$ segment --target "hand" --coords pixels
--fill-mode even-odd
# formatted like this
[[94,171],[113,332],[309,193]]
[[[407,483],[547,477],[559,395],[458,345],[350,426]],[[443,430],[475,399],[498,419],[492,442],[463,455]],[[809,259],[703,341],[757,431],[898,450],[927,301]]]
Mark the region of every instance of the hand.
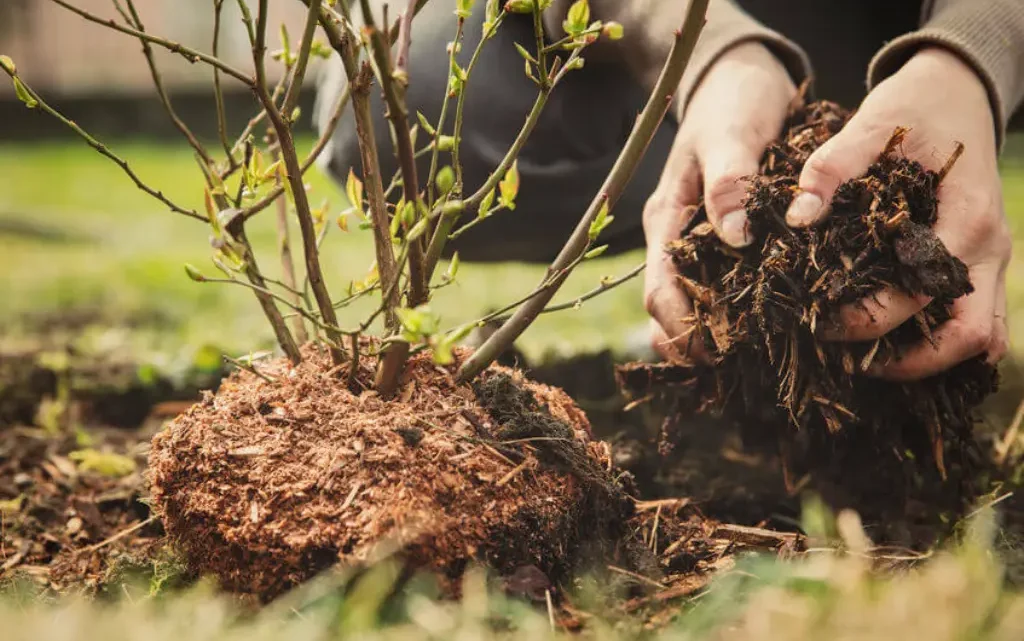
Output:
[[[939,187],[939,209],[935,232],[950,252],[966,263],[975,292],[954,302],[952,318],[934,332],[935,345],[925,340],[909,349],[901,359],[877,366],[868,373],[893,380],[915,380],[939,373],[969,358],[987,352],[990,363],[1000,360],[1007,350],[1005,274],[1011,251],[1011,238],[1005,217],[997,161],[995,127],[987,91],[973,70],[953,54],[937,47],[921,50],[897,72],[874,89],[845,128],[810,156],[799,179],[800,193],[787,211],[787,222],[796,228],[812,225],[826,216],[835,190],[844,181],[862,176],[878,156],[897,125],[911,128],[900,148],[907,156],[936,171],[943,166],[958,140],[966,145],[964,153]],[[877,300],[867,299],[840,310],[839,327],[825,336],[831,340],[864,341],[881,337],[913,316],[931,301],[888,289],[878,294]]]
[[746,43],[730,49],[711,67],[691,98],[657,188],[646,204],[643,219],[647,250],[645,277],[645,307],[653,319],[652,345],[667,360],[706,359],[698,341],[690,341],[692,307],[679,286],[676,270],[664,249],[665,244],[678,239],[703,194],[710,220],[721,240],[739,248],[750,243],[746,214],[742,205],[748,186],[745,178],[757,174],[761,157],[768,144],[779,136],[790,104],[798,91],[784,67],[761,43]]

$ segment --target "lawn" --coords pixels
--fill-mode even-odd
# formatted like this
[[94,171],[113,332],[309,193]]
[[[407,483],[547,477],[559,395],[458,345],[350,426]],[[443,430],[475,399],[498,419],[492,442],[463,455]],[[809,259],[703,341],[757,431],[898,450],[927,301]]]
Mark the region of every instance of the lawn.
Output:
[[[81,144],[46,144],[33,146],[0,146],[0,170],[5,186],[0,192],[0,241],[5,249],[0,256],[0,300],[7,301],[0,311],[0,324],[8,326],[28,314],[100,309],[105,322],[132,324],[141,347],[163,351],[209,343],[240,352],[267,344],[271,336],[254,297],[241,287],[195,283],[188,279],[182,265],[191,262],[211,274],[206,226],[161,209],[158,203],[134,188],[119,169]],[[588,301],[581,309],[543,316],[523,339],[521,349],[531,356],[624,346],[630,330],[644,322],[639,278],[611,294]],[[439,291],[432,306],[444,312],[443,323],[451,326],[477,318],[531,290],[542,277],[543,267],[507,263],[484,265],[463,264],[455,284]],[[116,146],[139,174],[174,200],[202,209],[202,179],[188,148],[130,143]],[[321,256],[331,291],[341,292],[350,280],[363,278],[373,262],[372,239],[368,230],[343,232],[332,223]],[[558,300],[569,300],[597,286],[602,277],[619,275],[643,260],[642,251],[584,264],[565,286]],[[279,276],[274,211],[268,209],[248,227],[265,272]],[[314,207],[325,201],[335,214],[342,209],[343,195],[316,167],[308,173]],[[340,323],[350,326],[364,317],[372,300],[340,310]]]

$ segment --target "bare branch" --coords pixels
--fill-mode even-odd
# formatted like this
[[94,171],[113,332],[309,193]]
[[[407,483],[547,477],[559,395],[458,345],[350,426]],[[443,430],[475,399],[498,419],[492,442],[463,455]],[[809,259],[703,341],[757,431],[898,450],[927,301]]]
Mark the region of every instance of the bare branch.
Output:
[[[229,167],[235,164],[233,151],[227,137],[227,130],[226,113],[223,93],[220,76],[220,70],[214,66],[213,71],[215,104],[217,112],[218,132],[221,144],[228,158]],[[219,48],[222,14],[224,0],[214,0],[214,28],[212,50],[212,55],[216,58],[219,54]]]
[[[170,201],[162,192],[149,186],[132,170],[127,161],[115,154],[105,145],[96,139],[74,122],[70,120],[57,111],[44,100],[29,86],[22,82],[26,90],[37,103],[37,107],[69,128],[100,154],[117,164],[139,189],[158,200],[174,212],[204,222],[208,222],[207,217],[198,213],[194,210],[184,208]],[[12,79],[17,76],[0,64],[0,66]]]
[[253,86],[253,78],[215,57],[166,39],[148,34],[129,27],[122,26],[112,19],[103,19],[62,0],[49,0],[89,21],[152,43],[182,56],[191,63],[203,62],[212,66],[237,79],[248,86]]
[[[329,326],[337,327],[336,315],[323,279],[323,274],[319,259],[316,234],[309,204],[290,128],[283,118],[267,89],[265,64],[268,11],[268,0],[260,0],[253,49],[253,57],[256,70],[255,91],[266,112],[280,144],[280,151],[293,197],[303,243],[306,270],[312,292],[323,321]],[[326,333],[330,343],[329,348],[334,365],[341,365],[345,359],[340,333],[335,329],[327,329]],[[321,0],[309,0],[319,9]]]
[[310,56],[311,47],[314,39],[319,15],[319,3],[311,2],[308,8],[305,26],[299,52],[292,75],[291,83],[285,96],[282,108],[282,113],[289,118],[297,106]]
[[517,310],[460,368],[455,378],[460,381],[469,380],[485,369],[495,358],[512,344],[538,316],[570,273],[572,264],[577,264],[586,252],[590,244],[589,230],[592,222],[603,208],[611,209],[628,183],[669,107],[703,26],[709,0],[690,0],[682,29],[676,32],[675,40],[656,84],[623,149],[600,191],[593,200],[559,254],[549,268],[549,273],[556,275],[553,283]]
[[[408,113],[404,93],[404,85],[396,76],[391,58],[390,45],[375,25],[369,0],[361,0],[365,29],[368,34],[373,55],[379,71],[379,78],[387,108],[386,116],[390,120],[402,177],[405,201],[416,205],[420,199],[415,155],[409,130]],[[419,238],[408,241],[410,248],[409,264],[410,276],[409,306],[414,307],[426,302],[429,297],[424,271],[423,249]]]
[[[206,164],[212,164],[213,162],[209,154],[190,129],[178,115],[172,104],[163,82],[162,77],[156,64],[152,46],[146,39],[140,38],[144,53],[151,75],[154,87],[163,106],[173,124],[186,139],[189,144]],[[134,26],[140,33],[145,33],[145,27],[141,20],[133,0],[125,0],[130,14],[130,21],[129,26]]]

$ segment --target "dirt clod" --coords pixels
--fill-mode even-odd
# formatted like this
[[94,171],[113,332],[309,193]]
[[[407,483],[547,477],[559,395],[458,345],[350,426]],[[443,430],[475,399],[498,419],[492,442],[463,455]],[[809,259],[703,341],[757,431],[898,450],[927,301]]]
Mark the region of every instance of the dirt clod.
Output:
[[[260,366],[274,383],[240,370],[155,437],[149,461],[154,505],[194,571],[216,575],[227,589],[268,599],[336,563],[357,565],[371,560],[382,545],[397,545],[413,568],[437,571],[441,577],[456,578],[469,562],[482,562],[504,575],[532,565],[556,582],[575,564],[578,551],[601,534],[592,524],[624,522],[621,495],[612,493],[606,447],[589,440],[586,418],[561,391],[529,382],[514,370],[492,367],[474,389],[455,385],[450,368],[436,367],[425,353],[411,358],[395,400],[385,401],[371,391],[354,394],[344,382],[328,376],[329,359],[315,347],[307,347],[303,364],[293,369],[284,359]],[[373,373],[372,357],[365,357],[359,374],[368,389]],[[591,490],[599,485],[608,490],[600,495]]]

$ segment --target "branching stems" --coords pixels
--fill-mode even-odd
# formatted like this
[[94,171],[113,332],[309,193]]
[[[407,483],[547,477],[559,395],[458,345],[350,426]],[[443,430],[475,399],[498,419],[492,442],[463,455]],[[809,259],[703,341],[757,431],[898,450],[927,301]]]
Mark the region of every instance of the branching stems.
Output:
[[594,198],[573,232],[549,268],[548,274],[556,274],[554,282],[522,306],[463,363],[456,375],[457,380],[462,382],[472,379],[513,343],[547,305],[557,290],[571,272],[571,265],[578,263],[591,244],[590,229],[592,223],[603,208],[611,209],[628,183],[669,107],[703,26],[709,0],[689,0],[683,27],[676,33],[675,40],[656,84],[624,147],[600,191]]

